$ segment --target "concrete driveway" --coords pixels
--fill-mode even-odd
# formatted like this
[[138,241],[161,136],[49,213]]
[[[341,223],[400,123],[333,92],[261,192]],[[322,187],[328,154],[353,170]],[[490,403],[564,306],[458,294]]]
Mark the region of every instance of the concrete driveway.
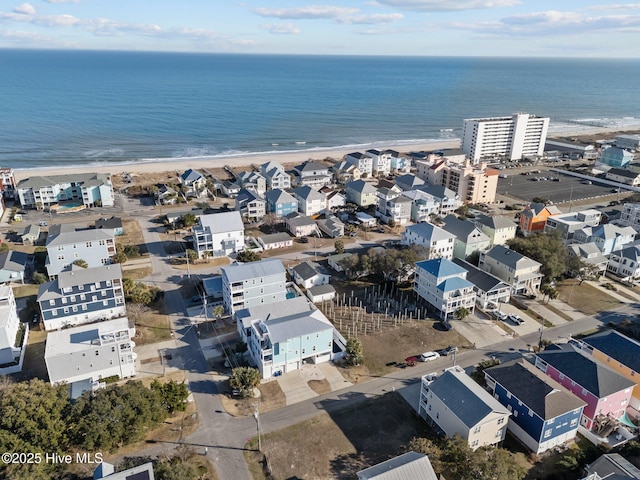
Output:
[[309,386],[307,382],[307,378],[304,378],[300,370],[296,370],[277,377],[277,381],[282,390],[285,395],[287,405],[291,405],[318,396]]
[[481,348],[504,340],[508,338],[507,333],[502,329],[495,325],[494,321],[488,319],[482,318],[474,313],[463,320],[455,320],[450,322],[455,330],[476,346],[476,348]]
[[531,317],[513,305],[509,304],[501,304],[500,309],[503,313],[510,314],[515,314],[521,317],[525,322],[521,325],[517,325],[509,320],[505,320],[505,324],[512,330],[520,336],[526,335],[531,333],[538,332],[541,326],[541,323]]

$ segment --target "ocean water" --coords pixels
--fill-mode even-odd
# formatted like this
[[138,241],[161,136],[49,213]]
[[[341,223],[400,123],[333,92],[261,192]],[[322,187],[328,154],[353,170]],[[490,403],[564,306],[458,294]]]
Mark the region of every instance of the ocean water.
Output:
[[97,164],[179,158],[320,149],[347,146],[360,149],[393,143],[408,144],[460,137],[463,118],[507,115],[521,111],[552,117],[552,126],[570,122],[574,125],[640,126],[640,89],[636,88],[640,72],[639,60],[392,57],[283,56],[74,51],[0,50],[0,165],[17,168],[52,167],[61,164]]

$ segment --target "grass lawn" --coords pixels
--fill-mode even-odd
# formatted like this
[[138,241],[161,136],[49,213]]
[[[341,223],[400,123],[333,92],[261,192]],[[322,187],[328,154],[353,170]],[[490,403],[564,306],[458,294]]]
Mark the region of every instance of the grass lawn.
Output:
[[170,320],[168,315],[157,312],[149,314],[145,320],[136,324],[136,336],[135,341],[136,345],[144,345],[164,341],[171,338]]
[[[262,438],[262,447],[267,456],[274,479],[296,478],[308,480],[335,479],[354,479],[357,471],[386,460],[400,453],[402,449],[413,437],[433,434],[398,393],[388,393],[382,397],[363,401],[354,406],[333,414],[322,414],[307,421],[279,431],[266,434]],[[245,455],[254,479],[266,478],[261,473],[261,454],[257,451],[257,439],[253,438]]]
[[148,277],[152,272],[152,267],[142,267],[144,268],[126,269],[123,270],[123,278],[130,278],[133,280],[139,280],[143,278]]
[[146,246],[140,225],[136,219],[122,219],[124,235],[116,237],[116,243],[120,243],[123,245],[133,245],[138,246],[140,254],[142,254],[147,252]]
[[13,290],[15,298],[19,298],[31,296],[37,296],[40,285],[34,284],[26,284],[14,287],[13,286]]
[[587,315],[593,315],[600,312],[614,309],[623,303],[585,282],[581,286],[579,280],[573,279],[562,281],[557,287],[559,292],[559,299],[569,304],[570,306]]
[[227,413],[233,416],[244,416],[253,415],[255,408],[255,404],[258,403],[260,412],[265,412],[285,407],[286,405],[286,399],[284,393],[276,380],[273,380],[257,386],[260,392],[260,397],[248,398],[244,399],[231,397],[231,390],[227,382],[226,385],[227,390],[221,392],[220,398],[224,408]]

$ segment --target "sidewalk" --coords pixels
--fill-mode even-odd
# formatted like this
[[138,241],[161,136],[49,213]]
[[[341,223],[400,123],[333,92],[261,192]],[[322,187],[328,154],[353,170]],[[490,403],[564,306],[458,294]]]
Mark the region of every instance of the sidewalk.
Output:
[[606,289],[601,283],[600,281],[596,281],[586,280],[585,282],[597,289],[610,296],[623,303],[633,303],[636,301],[640,301],[640,295],[633,291],[623,286],[616,282],[612,281],[608,281],[605,283],[610,283],[615,286],[618,291],[622,291],[636,299],[635,301],[628,298],[614,291]]

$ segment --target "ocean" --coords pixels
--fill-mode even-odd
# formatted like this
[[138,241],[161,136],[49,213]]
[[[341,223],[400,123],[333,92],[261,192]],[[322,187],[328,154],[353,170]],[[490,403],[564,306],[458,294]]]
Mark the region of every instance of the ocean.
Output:
[[463,118],[510,115],[517,111],[552,117],[552,127],[567,124],[630,127],[640,125],[640,89],[636,88],[640,72],[640,60],[405,57],[295,56],[84,51],[0,50],[0,167],[40,168],[60,165],[122,163],[206,156],[216,157],[252,153],[326,149],[336,147],[363,149],[394,144],[407,145],[460,137]]

